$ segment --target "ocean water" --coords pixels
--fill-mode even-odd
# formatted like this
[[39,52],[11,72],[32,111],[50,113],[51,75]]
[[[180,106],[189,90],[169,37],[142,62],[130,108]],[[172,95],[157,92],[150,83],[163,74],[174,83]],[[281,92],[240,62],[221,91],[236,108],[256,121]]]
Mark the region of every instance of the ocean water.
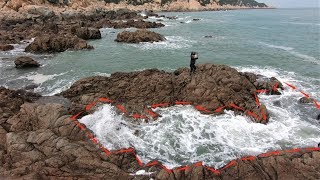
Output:
[[[17,49],[7,52],[0,52],[0,86],[16,89],[21,88],[29,84],[36,84],[40,86],[34,90],[44,95],[53,95],[69,87],[72,83],[81,78],[96,75],[108,76],[112,73],[120,71],[126,72],[143,70],[149,68],[156,68],[171,71],[180,67],[188,67],[190,51],[197,51],[199,55],[198,63],[206,63],[225,64],[244,72],[254,72],[270,77],[276,77],[282,82],[290,82],[320,101],[320,21],[319,9],[269,9],[264,10],[244,10],[211,12],[161,13],[170,16],[178,16],[177,20],[162,19],[165,27],[153,30],[165,36],[167,41],[157,43],[126,44],[114,42],[117,33],[124,30],[107,29],[101,29],[103,39],[88,42],[96,48],[90,51],[71,51],[50,55],[34,55],[23,53],[25,45],[16,45]],[[303,96],[297,92],[286,88],[281,96],[272,96],[260,95],[261,101],[266,104],[271,116],[269,125],[265,125],[253,123],[245,116],[236,116],[231,111],[221,116],[201,115],[191,107],[172,107],[164,109],[155,109],[164,116],[159,121],[148,124],[142,123],[138,125],[132,124],[126,119],[115,113],[113,107],[106,105],[102,107],[95,114],[84,117],[81,121],[93,130],[103,144],[110,149],[116,149],[133,146],[137,149],[140,157],[146,162],[154,159],[158,159],[170,167],[201,161],[208,165],[219,167],[232,159],[246,155],[253,155],[272,150],[300,147],[315,146],[320,142],[320,124],[315,118],[319,112],[312,104],[302,105],[296,101]],[[13,59],[19,55],[30,55],[42,64],[42,68],[21,70],[14,68]],[[140,130],[139,135],[134,135],[134,130]],[[151,21],[157,21],[157,18],[150,18]],[[201,21],[192,21],[198,17]],[[204,36],[213,36],[205,39]]]

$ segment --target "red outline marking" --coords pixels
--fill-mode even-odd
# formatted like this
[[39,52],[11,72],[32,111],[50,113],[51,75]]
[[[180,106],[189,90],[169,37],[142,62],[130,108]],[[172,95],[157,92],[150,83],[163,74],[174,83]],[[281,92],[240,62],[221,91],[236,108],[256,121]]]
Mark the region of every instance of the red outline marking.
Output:
[[[303,151],[301,150],[308,151],[320,151],[320,147],[309,147],[311,148],[306,148],[302,149],[298,148],[280,151],[276,151],[263,153],[255,157],[256,156],[251,156],[240,158],[233,160],[223,167],[218,170],[215,169],[207,166],[203,166],[207,169],[213,173],[217,175],[221,175],[220,171],[230,167],[236,164],[238,159],[242,160],[243,161],[252,161],[256,159],[256,157],[266,157],[279,155],[282,152],[293,153]],[[86,136],[90,138],[94,143],[99,144],[99,146],[108,156],[111,155],[111,152],[107,149],[102,146],[94,136],[91,132],[86,132]],[[135,152],[135,149],[131,147],[127,149],[123,149],[116,151],[112,153],[115,154],[126,153]],[[159,164],[159,162],[155,160],[155,161],[147,163],[145,166],[147,167],[157,165]],[[134,153],[135,156],[137,161],[140,166],[143,166],[143,163],[139,158],[136,153]],[[161,164],[159,165],[169,173],[172,172],[172,169],[169,169],[165,166]],[[189,169],[189,168],[188,164],[187,166],[181,167],[176,170],[185,170]],[[194,166],[202,166],[202,162],[198,162],[194,164],[192,165]],[[81,127],[80,123],[76,121],[72,121],[79,127]],[[83,112],[81,112],[69,119],[74,119],[79,115]]]
[[170,104],[168,103],[163,103],[159,104],[153,104],[152,103],[151,108],[164,107],[168,106]]
[[244,112],[256,119],[258,119],[258,115],[248,110]]
[[135,156],[135,157],[140,167],[141,166],[142,168],[143,164],[143,163],[140,159],[136,153]]
[[114,154],[126,153],[130,153],[135,151],[134,148],[131,147],[126,149],[121,149],[114,152]]
[[70,117],[71,120],[74,121],[76,120],[78,116],[82,114],[82,111],[80,112],[79,113],[75,115]]
[[260,90],[256,90],[257,93],[266,93],[270,90],[262,89]]
[[92,141],[96,144],[98,144],[98,140],[96,139],[92,133],[88,132],[86,133],[87,137],[89,137],[91,141]]
[[254,156],[247,156],[249,157],[244,157],[239,160],[246,161],[253,161],[257,158]]
[[191,165],[195,167],[203,166],[203,163],[201,161],[193,164]]
[[108,149],[104,148],[101,144],[100,148],[109,156],[111,155],[111,153]]
[[267,116],[262,107],[259,109],[261,110],[261,114],[263,118],[264,122],[265,121],[267,120]]
[[189,170],[189,166],[185,165],[187,166],[183,166],[174,170],[178,171]]
[[279,82],[275,82],[277,83],[273,86],[273,91],[276,92],[277,90],[277,88],[279,84]]
[[165,166],[161,164],[160,166],[167,172],[170,173],[172,172],[172,169],[170,169]]
[[147,167],[157,165],[160,163],[157,161],[153,161],[148,163],[145,165]]
[[220,175],[222,173],[220,171],[210,167],[205,166],[205,168],[212,172],[213,173],[217,175]]
[[239,110],[244,111],[243,108],[242,108],[238,106],[233,103],[230,103],[230,106],[234,108]]
[[146,108],[145,111],[153,118],[159,117],[158,116],[158,114],[149,109]]
[[300,148],[296,148],[296,149],[285,150],[286,153],[293,153],[300,152],[302,150]]
[[231,161],[222,168],[219,170],[223,170],[232,166],[236,165],[237,161],[236,163],[236,160],[233,160]]
[[297,88],[291,84],[290,84],[286,82],[283,82],[290,87],[290,88],[294,90],[295,89]]
[[186,102],[180,101],[176,101],[175,104],[178,105],[191,105],[193,103],[191,102]]
[[275,156],[280,154],[280,151],[273,151],[271,152],[263,153],[257,156],[260,157],[264,157]]
[[83,125],[76,121],[73,121],[77,127],[78,127],[82,130],[86,130],[86,129]]
[[320,151],[320,147],[312,147],[310,148],[306,148],[303,150],[308,151]]
[[118,104],[117,106],[116,104],[117,109],[121,111],[122,113],[126,114],[127,112],[123,106]]
[[306,98],[310,98],[310,95],[305,93],[306,92],[304,92],[300,90],[300,94],[301,92]]
[[217,108],[214,112],[218,113],[222,111],[226,106],[222,106],[222,107]]
[[256,94],[257,93],[254,94],[257,106],[260,106],[261,104]]
[[210,111],[202,106],[201,105],[198,105],[194,107],[199,111],[203,111],[209,113],[210,113]]
[[320,105],[314,98],[314,103],[317,109],[320,109]]
[[92,107],[96,105],[97,101],[93,101],[92,103],[88,104],[85,108],[86,111],[89,111]]
[[108,103],[113,103],[114,101],[104,97],[103,97],[99,98],[100,103],[101,102]]

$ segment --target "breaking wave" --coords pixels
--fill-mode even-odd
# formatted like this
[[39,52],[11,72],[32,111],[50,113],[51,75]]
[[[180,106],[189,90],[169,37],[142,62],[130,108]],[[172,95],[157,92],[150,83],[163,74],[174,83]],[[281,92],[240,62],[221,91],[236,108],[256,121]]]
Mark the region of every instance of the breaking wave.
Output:
[[[95,113],[83,117],[80,121],[93,131],[101,143],[108,149],[113,150],[123,148],[134,147],[137,151],[142,160],[146,163],[152,160],[157,159],[169,167],[179,166],[201,161],[205,164],[219,168],[233,159],[248,155],[256,155],[268,151],[301,147],[314,146],[320,142],[320,125],[315,119],[317,111],[312,105],[301,105],[296,102],[302,95],[287,88],[278,96],[259,95],[260,99],[267,107],[270,114],[270,122],[266,125],[251,122],[246,116],[236,115],[231,111],[225,111],[224,115],[217,116],[201,114],[191,106],[177,106],[161,109],[154,109],[163,116],[156,121],[146,123],[134,124],[124,117],[116,113],[114,107],[107,105],[100,107]],[[251,67],[239,67],[241,71],[249,70],[253,72],[269,76],[274,76],[280,79],[280,81],[293,81],[299,88],[303,85],[292,73]],[[313,92],[317,90],[312,88],[305,89]]]

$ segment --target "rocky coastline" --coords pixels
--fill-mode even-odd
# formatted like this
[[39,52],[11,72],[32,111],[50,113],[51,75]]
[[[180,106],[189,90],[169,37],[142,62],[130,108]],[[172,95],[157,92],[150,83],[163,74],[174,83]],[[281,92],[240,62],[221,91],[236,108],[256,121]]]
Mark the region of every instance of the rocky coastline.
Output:
[[[92,132],[87,130],[74,119],[72,115],[84,110],[88,104],[95,101],[99,97],[107,97],[121,103],[129,111],[135,113],[142,111],[146,103],[151,104],[162,102],[191,101],[208,109],[213,110],[222,105],[228,105],[227,109],[233,110],[237,113],[242,113],[228,104],[232,102],[254,112],[259,110],[251,93],[264,89],[270,90],[271,94],[280,93],[281,85],[273,92],[275,83],[279,83],[276,79],[263,77],[249,73],[241,73],[232,68],[222,65],[205,64],[199,65],[196,74],[190,77],[188,69],[181,68],[173,72],[168,72],[152,69],[139,72],[125,73],[115,73],[108,77],[96,76],[82,79],[73,84],[71,88],[55,96],[45,97],[22,90],[17,91],[0,88],[1,107],[0,130],[0,176],[11,179],[54,179],[58,178],[65,179],[71,178],[80,179],[92,178],[99,179],[199,179],[264,179],[299,179],[304,178],[315,179],[319,178],[320,148],[310,148],[269,153],[263,154],[256,157],[245,157],[231,162],[222,168],[218,170],[198,163],[169,170],[159,163],[152,166],[141,165],[137,159],[134,150],[120,150],[124,153],[109,152],[97,143]],[[152,172],[151,175],[135,175],[138,170],[143,170],[147,172]],[[219,113],[208,113],[212,115],[219,115]],[[90,111],[87,107],[89,113],[94,111],[94,107]],[[260,118],[255,122],[261,122]]]
[[[167,72],[156,69],[150,69],[138,72],[120,72],[114,73],[109,77],[100,76],[88,77],[77,81],[68,89],[54,96],[42,96],[27,90],[11,90],[0,86],[0,178],[9,179],[133,179],[146,180],[151,178],[156,179],[191,179],[320,179],[320,149],[314,147],[280,151],[236,159],[218,170],[198,163],[169,170],[159,162],[151,162],[144,164],[137,160],[137,152],[133,149],[108,152],[101,144],[97,143],[93,133],[77,121],[75,115],[79,118],[95,111],[95,107],[91,107],[92,103],[97,104],[97,99],[104,97],[112,100],[112,104],[124,108],[125,112],[119,108],[118,113],[128,117],[132,122],[140,123],[140,118],[147,120],[156,120],[161,115],[152,111],[152,107],[166,107],[181,104],[191,104],[202,113],[212,116],[220,116],[224,110],[231,110],[238,114],[246,116],[256,123],[267,124],[269,119],[268,109],[258,101],[257,96],[261,92],[271,95],[281,94],[282,84],[276,79],[250,73],[242,73],[233,68],[224,65],[204,64],[198,66],[196,74],[189,76],[189,68],[180,68],[172,72]],[[52,1],[43,3],[30,1],[2,1],[0,3],[1,10],[0,21],[0,51],[8,51],[14,48],[11,44],[16,44],[34,38],[24,51],[34,53],[54,53],[69,50],[89,50],[93,48],[86,40],[101,39],[100,28],[106,27],[118,29],[134,27],[139,29],[160,28],[164,26],[161,22],[149,22],[145,20],[147,16],[160,16],[152,12],[165,11],[184,11],[225,10],[269,7],[260,7],[233,6],[229,5],[219,6],[215,4],[201,6],[199,2],[191,1],[187,4],[178,2],[160,6],[149,3],[139,6],[123,4],[107,4],[101,1],[80,1],[71,2],[65,5],[59,1]],[[147,41],[155,42],[166,39],[161,35],[150,33],[145,30],[138,30],[141,34],[136,34],[132,41],[131,34],[126,33],[117,41],[135,43]],[[41,68],[39,63],[28,57],[18,57],[15,62],[17,68]],[[145,9],[153,10],[142,17],[138,12]],[[143,170],[151,173],[147,175],[142,175],[136,172]],[[173,19],[175,17],[163,17]],[[301,102],[307,102],[302,98]]]

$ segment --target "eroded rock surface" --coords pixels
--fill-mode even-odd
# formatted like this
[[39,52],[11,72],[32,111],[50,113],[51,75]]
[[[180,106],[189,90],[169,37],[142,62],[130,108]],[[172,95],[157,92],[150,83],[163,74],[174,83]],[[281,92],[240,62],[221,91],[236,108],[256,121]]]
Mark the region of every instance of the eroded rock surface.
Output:
[[[173,72],[166,72],[155,69],[151,69],[139,72],[123,73],[115,73],[108,77],[103,77],[99,76],[86,78],[78,81],[72,85],[70,89],[61,93],[64,97],[68,98],[74,103],[75,113],[78,108],[93,102],[96,98],[103,97],[107,97],[120,103],[131,113],[144,113],[144,108],[148,105],[163,103],[169,103],[173,104],[177,101],[193,102],[196,105],[200,105],[212,112],[218,108],[223,106],[227,109],[231,109],[240,112],[229,105],[233,103],[241,107],[246,111],[250,111],[260,116],[253,121],[266,123],[261,114],[261,107],[267,113],[265,106],[258,107],[254,95],[258,89],[255,85],[256,79],[249,79],[245,74],[238,72],[236,69],[223,65],[204,64],[198,66],[197,71],[194,76],[189,76],[189,68],[181,68]],[[269,80],[271,84],[276,80]],[[280,87],[281,83],[278,82]],[[269,84],[267,80],[266,84]]]
[[150,31],[144,29],[142,30],[138,30],[134,32],[126,31],[124,31],[118,34],[116,39],[114,40],[117,42],[133,43],[148,42],[155,42],[164,41],[165,39],[165,37],[160,34]]
[[37,37],[31,44],[27,46],[25,50],[26,52],[39,53],[46,53],[61,52],[65,51],[69,49],[72,50],[93,49],[93,46],[89,45],[85,40],[81,39],[76,36],[69,35],[63,36],[57,36],[53,34],[50,35]]

